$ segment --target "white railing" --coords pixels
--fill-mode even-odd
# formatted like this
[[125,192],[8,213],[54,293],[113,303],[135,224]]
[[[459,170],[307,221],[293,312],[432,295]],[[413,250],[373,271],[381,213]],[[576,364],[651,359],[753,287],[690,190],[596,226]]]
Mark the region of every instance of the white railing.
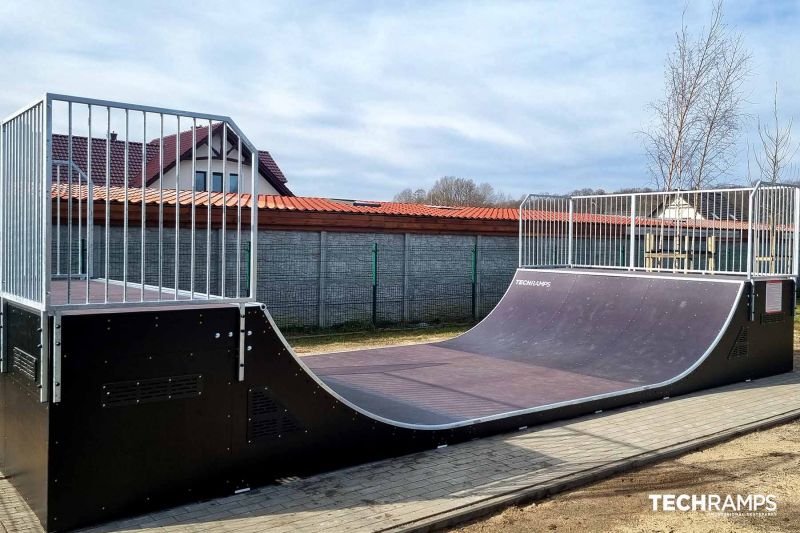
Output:
[[0,285],[2,293],[24,305],[39,309],[43,308],[46,300],[48,275],[47,246],[48,226],[45,221],[49,205],[49,184],[43,175],[47,164],[46,133],[48,121],[46,106],[43,101],[37,101],[2,121],[2,130],[0,134],[0,265]]
[[519,214],[519,266],[523,268],[572,267],[635,270],[641,271],[722,274],[754,276],[798,276],[798,222],[800,218],[800,189],[792,185],[758,183],[754,188],[744,188],[561,197],[530,195],[521,203]]
[[[38,383],[41,401],[60,401],[61,364],[60,321],[64,310],[124,306],[149,306],[224,303],[238,304],[242,323],[245,303],[255,301],[258,230],[259,153],[229,117],[52,94],[47,95],[3,120],[0,132],[0,328],[6,326],[6,302],[13,302],[40,314],[40,323],[39,368]],[[239,381],[244,376],[245,333],[242,325],[239,342]],[[0,330],[0,372],[8,371],[9,359]]]
[[202,303],[210,300],[243,303],[256,300],[257,202],[252,200],[259,189],[259,152],[229,117],[60,95],[48,94],[3,121],[0,148],[0,284],[2,298],[42,311],[118,305],[158,305]]

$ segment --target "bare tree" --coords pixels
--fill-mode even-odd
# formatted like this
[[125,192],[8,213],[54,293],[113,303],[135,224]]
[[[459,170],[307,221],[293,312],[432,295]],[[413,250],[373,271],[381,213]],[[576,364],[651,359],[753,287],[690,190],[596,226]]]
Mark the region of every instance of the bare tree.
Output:
[[732,33],[723,20],[722,2],[714,6],[710,23],[696,38],[692,36],[685,22],[686,10],[683,14],[681,29],[676,35],[675,49],[667,56],[665,71],[665,93],[663,99],[650,104],[656,119],[651,128],[643,134],[651,174],[657,188],[666,190],[698,188],[713,182],[725,173],[731,166],[736,142],[742,123],[742,85],[749,74],[750,55],[745,49],[740,35]]
[[[760,150],[753,149],[753,154],[759,173],[758,179],[766,182],[775,183],[783,181],[792,181],[791,163],[800,146],[792,141],[792,128],[793,122],[791,117],[785,125],[781,127],[778,111],[777,96],[778,87],[776,82],[773,104],[773,125],[764,125],[758,119],[758,132],[761,143]],[[751,176],[750,181],[755,181]]]
[[514,199],[494,189],[490,184],[486,183],[477,184],[473,179],[445,176],[437,180],[428,192],[423,189],[416,190],[406,189],[394,196],[394,201],[399,202],[447,206],[471,206],[478,207],[485,206],[502,207],[519,205],[520,200]]
[[407,188],[402,191],[394,196],[394,201],[397,202],[404,203],[421,204],[426,203],[427,192],[423,189],[419,189],[413,190],[411,188]]

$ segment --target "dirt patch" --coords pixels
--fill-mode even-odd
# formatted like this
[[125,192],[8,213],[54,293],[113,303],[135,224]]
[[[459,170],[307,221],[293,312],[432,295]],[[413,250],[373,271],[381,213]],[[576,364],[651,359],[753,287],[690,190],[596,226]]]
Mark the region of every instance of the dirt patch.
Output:
[[[751,434],[720,445],[637,471],[625,474],[533,505],[510,508],[494,516],[458,529],[465,533],[480,533],[500,530],[506,532],[550,531],[584,533],[591,531],[637,532],[658,532],[797,531],[800,524],[800,421],[764,431]],[[727,516],[697,512],[654,512],[648,494],[672,494],[774,494],[778,507],[776,516]]]

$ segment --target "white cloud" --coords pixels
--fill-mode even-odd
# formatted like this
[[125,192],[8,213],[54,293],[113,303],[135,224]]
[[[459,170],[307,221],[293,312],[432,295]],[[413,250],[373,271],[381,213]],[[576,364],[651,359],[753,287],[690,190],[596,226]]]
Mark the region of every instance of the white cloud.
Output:
[[[314,2],[226,3],[206,2],[114,4],[48,2],[0,4],[0,106],[3,116],[46,90],[231,115],[255,143],[272,152],[298,194],[383,199],[406,187],[427,187],[440,175],[461,175],[491,182],[511,194],[542,190],[557,192],[585,186],[618,187],[647,184],[646,167],[636,132],[648,121],[647,103],[660,95],[663,58],[680,23],[680,3],[609,2],[443,2],[367,3],[353,0],[332,3]],[[753,52],[755,76],[751,79],[749,112],[755,115],[768,110],[771,84],[779,80],[784,113],[797,113],[800,76],[796,58],[798,12],[794,4],[726,3],[727,18],[741,30]],[[687,15],[693,27],[706,21],[709,5],[695,2]]]

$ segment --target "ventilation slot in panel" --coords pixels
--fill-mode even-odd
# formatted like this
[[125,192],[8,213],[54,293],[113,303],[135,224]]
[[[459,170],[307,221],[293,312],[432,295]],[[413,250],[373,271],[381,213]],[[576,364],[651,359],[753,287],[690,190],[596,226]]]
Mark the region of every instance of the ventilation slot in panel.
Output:
[[11,365],[12,371],[18,375],[27,379],[33,382],[37,382],[38,370],[38,358],[14,346]]
[[761,315],[761,324],[767,324],[778,323],[783,322],[785,317],[783,312],[779,312],[777,313],[765,313]]
[[283,405],[270,395],[266,388],[261,387],[250,389],[248,393],[248,412],[247,439],[249,443],[282,437],[287,434],[302,430],[302,428]]
[[736,339],[732,348],[728,355],[728,359],[743,357],[747,356],[749,352],[749,331],[747,327],[741,327],[737,335]]
[[196,398],[202,395],[203,385],[202,375],[196,374],[192,375],[175,376],[109,383],[102,385],[102,407],[118,407],[174,400]]

